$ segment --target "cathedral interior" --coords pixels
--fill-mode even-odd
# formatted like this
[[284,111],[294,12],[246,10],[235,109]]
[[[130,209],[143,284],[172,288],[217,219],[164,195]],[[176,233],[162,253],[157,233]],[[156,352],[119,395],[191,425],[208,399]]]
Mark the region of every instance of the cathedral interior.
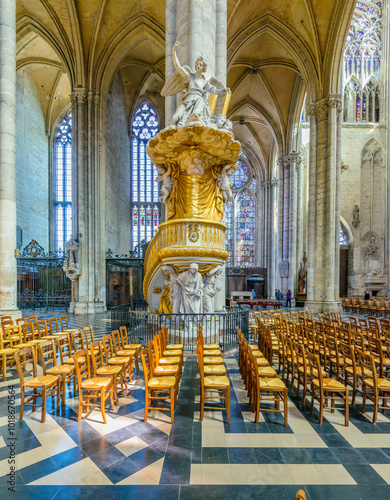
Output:
[[[177,56],[186,69],[194,68],[200,55],[207,64],[206,78],[215,77],[231,94],[225,118],[241,148],[230,179],[231,197],[224,202],[226,266],[217,278],[223,285],[218,304],[227,305],[232,292],[245,291],[260,299],[274,299],[291,292],[293,307],[319,314],[341,311],[342,298],[390,297],[390,175],[386,166],[390,144],[390,63],[390,3],[386,0],[266,0],[252,2],[239,0],[0,0],[0,314],[15,317],[34,313],[45,319],[68,311],[72,329],[93,324],[98,340],[109,331],[109,310],[122,305],[144,306],[143,280],[151,264],[149,243],[171,214],[161,201],[163,182],[147,151],[149,142],[170,125],[183,96],[162,94],[165,83],[176,71],[173,49],[178,39]],[[81,432],[72,418],[75,402],[62,415],[49,405],[45,431],[34,418],[19,428],[20,452],[16,491],[20,499],[38,493],[44,498],[82,498],[94,495],[139,494],[177,498],[294,498],[299,486],[309,498],[373,498],[390,494],[390,424],[385,412],[374,425],[358,411],[351,411],[349,428],[342,425],[344,412],[327,413],[322,427],[292,392],[288,427],[283,427],[281,414],[263,416],[254,424],[234,352],[226,362],[232,382],[232,424],[218,411],[199,423],[198,400],[184,398],[196,387],[196,358],[187,358],[183,373],[181,411],[172,426],[168,418],[139,422],[145,400],[142,383],[121,400],[123,412],[110,416],[109,431],[101,422],[83,423]],[[0,382],[0,491],[12,496],[6,488],[6,401],[9,382],[20,380],[11,368],[12,378]],[[163,285],[156,281],[153,294],[163,293]]]

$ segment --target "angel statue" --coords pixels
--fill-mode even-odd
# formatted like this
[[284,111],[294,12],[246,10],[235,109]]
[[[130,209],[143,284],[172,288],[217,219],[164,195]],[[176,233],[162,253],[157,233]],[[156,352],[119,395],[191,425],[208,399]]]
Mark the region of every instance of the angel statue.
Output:
[[173,60],[176,71],[173,75],[168,78],[161,92],[162,97],[172,96],[183,92],[183,101],[174,114],[170,125],[178,127],[183,126],[190,122],[198,121],[208,124],[211,119],[211,114],[208,99],[210,93],[217,94],[228,91],[217,79],[213,78],[207,80],[203,74],[207,69],[207,65],[202,56],[199,56],[195,62],[195,72],[194,74],[188,66],[181,66],[176,51],[180,44],[177,40],[173,48]]
[[231,189],[230,177],[235,173],[235,167],[229,164],[223,167],[222,171],[218,177],[218,186],[221,192],[223,199],[224,203],[228,203],[232,199],[233,195]]

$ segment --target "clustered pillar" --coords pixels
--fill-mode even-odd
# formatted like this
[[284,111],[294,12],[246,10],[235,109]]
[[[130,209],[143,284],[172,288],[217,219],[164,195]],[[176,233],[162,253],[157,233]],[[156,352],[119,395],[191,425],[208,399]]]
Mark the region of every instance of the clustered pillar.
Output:
[[1,0],[0,5],[0,59],[1,63],[0,76],[0,315],[10,315],[16,318],[22,316],[17,307],[17,262],[15,257],[16,241],[16,162],[15,121],[16,99],[16,16],[14,0]]

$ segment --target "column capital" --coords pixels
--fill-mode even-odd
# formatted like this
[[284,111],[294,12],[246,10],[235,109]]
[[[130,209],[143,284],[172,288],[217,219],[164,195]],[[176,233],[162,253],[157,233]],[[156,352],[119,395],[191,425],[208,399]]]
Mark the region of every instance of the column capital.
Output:
[[337,113],[340,113],[342,110],[342,102],[340,94],[329,94],[327,97],[315,102],[311,103],[308,107],[308,116],[315,116],[317,123],[324,121],[328,118],[328,113],[329,109],[336,109]]
[[290,159],[289,155],[284,155],[286,156],[282,156],[277,159],[277,165],[282,168],[283,168],[284,171],[288,171],[290,168]]
[[70,96],[72,104],[81,103],[86,103],[87,99],[87,93],[85,88],[76,88],[71,92]]
[[341,94],[329,94],[328,99],[328,107],[331,108],[336,109],[337,113],[340,113],[342,110],[342,105]]
[[266,180],[268,181],[264,181],[261,183],[262,187],[266,189],[266,188],[271,187],[272,183],[272,181],[270,180]]
[[300,153],[301,152],[291,152],[289,155],[291,164],[294,164],[295,166],[296,171],[298,171],[299,167],[302,162],[302,157]]

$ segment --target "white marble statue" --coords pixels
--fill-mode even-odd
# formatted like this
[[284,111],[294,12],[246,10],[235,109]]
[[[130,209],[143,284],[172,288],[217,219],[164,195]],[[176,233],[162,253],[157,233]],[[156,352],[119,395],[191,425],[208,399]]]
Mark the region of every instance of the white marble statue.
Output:
[[181,312],[187,314],[198,314],[202,313],[202,306],[203,284],[201,275],[198,270],[198,264],[194,263],[190,263],[189,270],[185,271],[178,275],[177,282],[182,288]]
[[181,66],[176,51],[180,44],[177,40],[173,48],[173,60],[176,71],[166,82],[161,92],[162,97],[172,96],[183,92],[183,100],[173,116],[171,122],[171,126],[179,127],[191,123],[199,123],[212,126],[210,108],[208,102],[209,93],[217,94],[228,90],[215,78],[206,79],[204,75],[207,69],[207,65],[202,56],[198,57],[195,63],[195,72],[194,74],[188,66]]
[[222,270],[222,266],[218,266],[213,269],[207,272],[203,282],[204,283],[203,302],[203,313],[215,313],[215,307],[214,298],[217,293],[221,291],[221,288],[216,286],[217,277],[221,274]]
[[231,188],[230,177],[234,174],[235,170],[232,165],[226,165],[222,170],[218,178],[218,186],[221,192],[223,199],[224,203],[228,203],[232,198],[233,196]]
[[169,283],[170,287],[170,292],[169,296],[173,314],[178,314],[180,313],[182,294],[182,289],[180,285],[177,281],[178,276],[173,267],[169,265],[165,265],[162,269],[164,273],[168,274],[170,279]]
[[170,176],[172,169],[171,165],[169,164],[167,170],[163,167],[158,165],[156,168],[159,175],[156,178],[156,182],[162,182],[161,191],[160,189],[161,196],[159,197],[159,201],[165,204],[167,201],[171,191],[173,183],[174,183],[175,179]]

